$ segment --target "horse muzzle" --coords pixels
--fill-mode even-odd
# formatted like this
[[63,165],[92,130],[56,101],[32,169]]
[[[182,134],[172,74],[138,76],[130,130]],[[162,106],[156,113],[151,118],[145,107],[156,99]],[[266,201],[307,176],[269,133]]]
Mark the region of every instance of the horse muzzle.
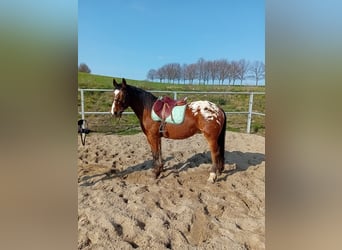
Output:
[[115,118],[121,118],[123,111],[118,111],[120,112],[114,112],[113,115]]

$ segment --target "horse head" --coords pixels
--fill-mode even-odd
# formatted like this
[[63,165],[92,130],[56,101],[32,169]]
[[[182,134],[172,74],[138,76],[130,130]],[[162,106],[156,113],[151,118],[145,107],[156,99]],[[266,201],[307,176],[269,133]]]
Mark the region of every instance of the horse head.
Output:
[[124,110],[129,107],[128,103],[127,86],[126,80],[123,77],[121,85],[120,83],[119,85],[114,78],[113,80],[114,92],[113,91],[114,95],[111,111],[111,114],[116,117],[118,117],[120,118]]

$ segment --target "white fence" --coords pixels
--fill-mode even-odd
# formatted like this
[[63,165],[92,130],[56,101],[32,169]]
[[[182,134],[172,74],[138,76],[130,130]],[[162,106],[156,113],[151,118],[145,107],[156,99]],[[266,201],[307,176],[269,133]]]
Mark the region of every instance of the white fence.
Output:
[[[200,94],[213,95],[217,94],[224,95],[249,95],[248,111],[244,111],[236,112],[235,111],[229,112],[225,112],[227,115],[232,114],[238,114],[247,115],[247,124],[246,133],[250,133],[251,123],[252,119],[252,115],[256,115],[265,116],[265,114],[264,113],[256,112],[253,111],[253,103],[254,95],[263,95],[266,93],[264,92],[210,92],[188,91],[164,91],[152,90],[148,92],[155,93],[172,93],[175,100],[176,99],[177,99],[178,94]],[[110,114],[110,112],[92,111],[85,111],[84,108],[84,92],[88,91],[91,92],[111,92],[114,90],[110,89],[78,89],[79,93],[80,91],[81,111],[79,111],[80,116],[81,114],[82,119],[85,119],[85,115],[89,114],[102,115]],[[122,114],[134,114],[134,112],[125,112]]]

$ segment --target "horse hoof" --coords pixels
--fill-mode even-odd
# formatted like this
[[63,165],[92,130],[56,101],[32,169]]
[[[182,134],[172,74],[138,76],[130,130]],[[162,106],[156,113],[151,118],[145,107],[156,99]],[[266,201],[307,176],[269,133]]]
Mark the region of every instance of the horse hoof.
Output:
[[211,172],[208,179],[208,182],[213,183],[215,182],[216,178],[217,178],[216,173]]
[[153,171],[153,172],[155,179],[158,179],[159,175],[160,177],[161,172],[159,172]]

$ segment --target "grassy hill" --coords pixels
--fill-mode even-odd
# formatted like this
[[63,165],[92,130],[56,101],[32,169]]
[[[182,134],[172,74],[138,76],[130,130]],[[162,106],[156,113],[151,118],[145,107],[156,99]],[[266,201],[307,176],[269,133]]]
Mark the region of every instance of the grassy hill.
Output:
[[[146,90],[157,90],[170,91],[170,96],[173,96],[171,91],[196,91],[207,92],[211,91],[220,92],[228,91],[239,92],[265,92],[265,86],[238,86],[216,85],[180,84],[170,84],[155,82],[132,80],[134,79],[126,79],[127,83]],[[89,128],[100,132],[127,133],[135,133],[140,131],[138,120],[134,115],[123,116],[119,123],[109,115],[86,115],[85,119],[88,121]],[[221,106],[226,112],[241,111],[248,111],[248,107],[249,95],[237,95],[217,94],[213,95],[205,94],[178,94],[178,99],[187,95],[188,101],[201,100],[209,100]],[[85,111],[109,111],[112,103],[113,97],[111,92],[85,92]],[[79,72],[78,75],[78,82],[79,88],[90,88],[113,89],[112,85],[113,77],[97,75]],[[242,132],[246,132],[247,115],[243,114],[228,114],[228,130]],[[251,132],[263,135],[265,134],[265,120],[263,116],[259,116],[253,115]],[[254,95],[253,111],[258,112],[265,113],[265,95]],[[80,111],[80,93],[77,98]],[[121,83],[121,78],[114,78]]]

